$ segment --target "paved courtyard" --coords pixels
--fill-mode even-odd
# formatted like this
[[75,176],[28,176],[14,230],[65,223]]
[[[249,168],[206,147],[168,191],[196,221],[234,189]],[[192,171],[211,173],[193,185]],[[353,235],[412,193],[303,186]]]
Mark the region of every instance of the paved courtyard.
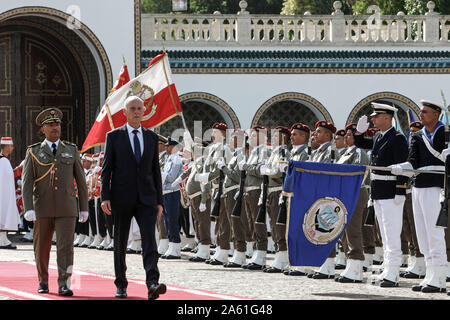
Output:
[[[304,277],[286,276],[282,274],[267,274],[260,271],[250,271],[242,269],[228,269],[221,266],[213,266],[203,263],[194,263],[187,260],[194,254],[182,252],[182,260],[159,260],[160,282],[185,288],[205,290],[211,292],[232,295],[251,299],[274,300],[377,300],[421,300],[425,299],[438,300],[450,300],[450,296],[443,294],[426,294],[413,292],[410,287],[421,280],[401,279],[399,288],[381,288],[370,283],[371,273],[366,271],[363,284],[345,284],[337,283],[333,280],[315,280]],[[113,260],[113,252],[82,248],[75,248],[75,269],[110,275],[114,275]],[[0,250],[0,261],[34,262],[33,244],[18,242],[18,236],[12,234],[8,236],[17,246],[18,250]],[[127,254],[127,277],[137,279],[145,279],[141,255],[136,254]],[[50,264],[56,264],[56,247],[52,245]],[[268,254],[267,264],[274,260],[274,254]],[[38,284],[36,275],[36,290]],[[7,299],[1,295],[0,299]],[[342,270],[337,270],[338,275]],[[112,296],[116,292],[111,292]]]

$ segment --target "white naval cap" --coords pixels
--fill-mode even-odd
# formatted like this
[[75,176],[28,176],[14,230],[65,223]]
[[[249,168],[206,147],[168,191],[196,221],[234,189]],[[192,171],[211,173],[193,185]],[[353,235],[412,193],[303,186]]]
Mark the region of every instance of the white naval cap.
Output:
[[13,145],[13,141],[11,137],[1,137],[0,144],[3,145]]
[[421,104],[425,107],[428,107],[433,109],[440,113],[441,112],[446,109],[445,108],[443,105],[439,104],[426,100],[420,100]]
[[389,114],[393,115],[394,113],[398,111],[398,109],[392,106],[386,105],[388,104],[383,104],[379,103],[371,102],[371,105],[373,109],[373,113],[370,115],[371,117],[376,115],[379,114]]

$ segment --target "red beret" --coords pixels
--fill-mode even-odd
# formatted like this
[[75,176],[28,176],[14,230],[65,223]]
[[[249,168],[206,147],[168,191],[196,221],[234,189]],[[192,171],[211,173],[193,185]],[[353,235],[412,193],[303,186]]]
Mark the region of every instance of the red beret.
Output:
[[260,131],[265,131],[267,135],[267,130],[268,132],[267,128],[266,128],[263,126],[257,125],[253,127],[252,126],[251,130]]
[[334,134],[336,131],[336,129],[334,125],[330,122],[329,122],[322,120],[323,121],[318,121],[315,126],[316,130],[319,127],[323,127],[329,130]]
[[341,137],[345,136],[345,133],[346,131],[342,129],[338,130],[337,130],[335,134],[337,136],[343,136]]
[[284,126],[278,126],[273,129],[278,131],[279,131],[279,132],[284,134],[290,136],[290,129]]
[[419,121],[414,121],[416,122],[412,122],[409,127],[411,128],[414,127],[420,129],[424,128],[423,127],[423,124]]
[[377,128],[369,128],[365,133],[365,135],[370,136],[368,137],[372,137],[380,130]]
[[212,125],[212,129],[217,129],[225,131],[229,128],[228,127],[225,123],[215,123]]
[[308,133],[312,130],[307,125],[300,123],[295,123],[291,126],[290,130],[292,133],[292,130],[297,129],[297,130],[301,130],[306,132]]
[[348,129],[349,130],[355,131],[357,126],[357,124],[355,123],[352,123],[348,124],[345,128],[345,133]]

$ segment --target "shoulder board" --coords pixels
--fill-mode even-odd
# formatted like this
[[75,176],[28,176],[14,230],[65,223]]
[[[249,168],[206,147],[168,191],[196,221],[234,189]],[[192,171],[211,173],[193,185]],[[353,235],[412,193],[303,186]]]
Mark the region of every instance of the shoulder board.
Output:
[[63,140],[64,143],[68,145],[70,145],[76,147],[78,146],[74,143],[67,141]]
[[37,146],[38,146],[43,142],[39,142],[28,146],[27,149],[30,148]]

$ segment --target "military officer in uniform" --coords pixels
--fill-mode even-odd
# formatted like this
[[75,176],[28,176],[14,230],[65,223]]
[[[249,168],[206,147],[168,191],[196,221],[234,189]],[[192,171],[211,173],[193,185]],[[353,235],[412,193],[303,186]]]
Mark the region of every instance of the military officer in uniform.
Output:
[[[403,206],[405,199],[407,177],[393,175],[390,171],[372,170],[371,175],[371,198],[374,202],[375,215],[379,224],[384,249],[384,263],[383,272],[377,277],[380,282],[380,287],[398,287],[399,269],[402,263],[402,258],[400,234],[401,234],[403,215]],[[373,125],[381,130],[372,138],[364,137],[363,133],[368,129],[369,124],[365,115],[358,120],[357,127],[357,132],[355,135],[355,146],[366,149],[372,149],[371,158],[371,165],[385,167],[405,162],[408,154],[408,145],[405,137],[392,126],[392,119],[397,108],[388,105],[372,102],[373,113],[371,114]]]
[[344,136],[345,138],[346,133],[345,129],[340,129],[342,130],[337,130],[334,137],[334,141],[337,153],[338,153],[338,157],[342,156],[345,152],[346,150],[346,146]]
[[[441,192],[444,185],[444,175],[421,173],[414,177],[412,192],[413,213],[420,251],[424,254],[426,267],[426,275],[421,283],[412,287],[412,291],[420,291],[425,293],[446,292],[446,277],[447,259],[444,229],[435,226],[441,209],[440,198]],[[421,100],[422,108],[419,115],[424,128],[413,134],[407,162],[401,163],[393,166],[392,173],[398,176],[413,176],[404,169],[430,170],[445,171],[444,161],[450,150],[445,148],[444,125],[439,119],[441,112],[446,111],[444,106],[429,101]]]
[[[70,288],[70,281],[73,265],[73,240],[76,218],[80,217],[81,221],[86,221],[88,216],[88,195],[84,171],[79,155],[77,146],[69,142],[60,140],[62,112],[56,108],[48,108],[37,115],[36,122],[45,136],[45,141],[30,146],[27,150],[23,172],[23,199],[25,210],[25,218],[30,221],[35,219],[34,228],[34,249],[39,281],[38,293],[48,293],[48,268],[52,237],[56,230],[56,239],[58,274],[58,294],[64,296],[72,296],[74,292]],[[78,190],[80,212],[78,212],[77,199],[75,194],[74,179],[75,179]]]
[[[363,263],[364,259],[363,248],[362,233],[363,217],[368,201],[368,180],[367,176],[361,187],[359,197],[351,218],[343,234],[343,246],[347,259],[345,269],[341,275],[334,280],[343,283],[361,283],[363,279]],[[350,123],[345,128],[345,143],[347,147],[345,153],[343,153],[337,162],[339,164],[369,165],[369,158],[366,152],[354,145],[354,134],[356,131],[356,123]]]

